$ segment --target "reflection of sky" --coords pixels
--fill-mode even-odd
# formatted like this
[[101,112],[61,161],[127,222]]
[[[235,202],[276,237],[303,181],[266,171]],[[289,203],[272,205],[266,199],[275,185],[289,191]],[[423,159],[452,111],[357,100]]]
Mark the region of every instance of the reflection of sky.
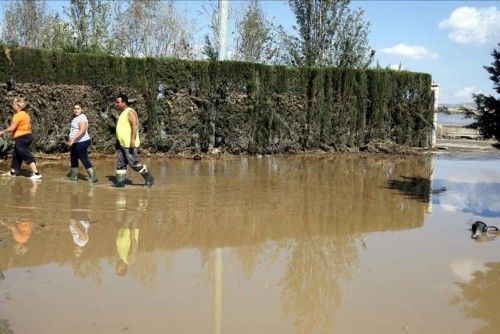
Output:
[[436,161],[432,188],[437,189],[443,186],[447,188],[447,191],[433,196],[433,204],[442,206],[445,210],[454,211],[461,211],[485,217],[500,217],[500,158],[489,159],[453,158],[439,157]]

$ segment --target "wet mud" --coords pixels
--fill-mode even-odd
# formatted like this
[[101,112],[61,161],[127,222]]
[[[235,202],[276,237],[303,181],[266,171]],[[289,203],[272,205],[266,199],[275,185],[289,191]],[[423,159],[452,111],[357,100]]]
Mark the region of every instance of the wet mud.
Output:
[[[0,330],[16,333],[110,333],[179,333],[319,333],[414,332],[443,333],[497,332],[500,328],[497,315],[500,239],[471,240],[468,228],[476,217],[500,227],[500,159],[452,156],[422,156],[392,157],[338,154],[319,157],[229,157],[213,160],[144,159],[157,181],[151,189],[145,188],[140,174],[128,171],[129,181],[123,189],[113,189],[114,160],[94,159],[100,181],[94,186],[85,181],[83,167],[79,182],[66,181],[65,176],[68,168],[66,160],[45,160],[39,164],[44,180],[35,183],[26,177],[0,178]],[[1,171],[9,168],[5,161],[0,163]]]

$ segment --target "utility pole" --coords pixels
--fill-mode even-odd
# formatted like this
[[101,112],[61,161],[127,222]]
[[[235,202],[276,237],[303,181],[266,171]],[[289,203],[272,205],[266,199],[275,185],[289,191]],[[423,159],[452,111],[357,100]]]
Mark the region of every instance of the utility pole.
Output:
[[218,47],[219,45],[218,56],[218,61],[227,60],[227,43],[228,27],[229,5],[228,0],[219,0],[218,3],[219,25],[218,30],[219,36]]

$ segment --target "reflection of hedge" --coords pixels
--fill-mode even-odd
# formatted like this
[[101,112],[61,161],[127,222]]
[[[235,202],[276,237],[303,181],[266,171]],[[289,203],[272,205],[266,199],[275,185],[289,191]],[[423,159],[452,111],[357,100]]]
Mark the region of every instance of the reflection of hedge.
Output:
[[[358,147],[372,140],[381,139],[412,146],[425,146],[432,123],[432,107],[431,76],[426,74],[377,69],[361,70],[330,68],[291,68],[229,61],[225,62],[192,61],[152,58],[141,59],[66,53],[62,52],[16,48],[11,51],[12,63],[6,59],[4,47],[0,46],[0,80],[5,82],[13,75],[18,83],[81,85],[87,85],[104,94],[122,89],[137,92],[137,96],[130,96],[142,101],[147,112],[146,124],[142,124],[150,148],[167,151],[199,147],[204,151],[211,145],[235,152],[269,153],[326,147]],[[176,110],[172,110],[172,100],[178,92],[184,92],[189,98]],[[163,82],[169,91],[165,99],[156,101],[157,81]]]

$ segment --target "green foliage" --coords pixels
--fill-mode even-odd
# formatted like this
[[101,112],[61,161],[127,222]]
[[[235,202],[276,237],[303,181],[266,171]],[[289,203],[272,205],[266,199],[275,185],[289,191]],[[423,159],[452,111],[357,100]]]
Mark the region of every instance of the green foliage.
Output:
[[[141,104],[141,119],[147,145],[154,150],[175,151],[183,149],[206,150],[212,147],[220,147],[232,152],[270,153],[299,151],[305,149],[359,147],[373,140],[390,140],[400,144],[419,146],[427,145],[428,134],[432,127],[432,105],[431,78],[426,74],[380,69],[363,70],[334,68],[272,66],[241,62],[190,61],[166,58],[127,58],[37,49],[15,48],[10,52],[12,63],[7,59],[4,46],[0,46],[0,80],[6,82],[13,74],[18,83],[77,85],[92,87],[96,94],[102,96],[102,107],[112,105],[113,93],[124,91]],[[159,81],[167,87],[167,96],[162,100],[157,99],[157,86]],[[112,137],[102,143],[111,142]]]
[[237,22],[236,55],[237,59],[252,62],[267,63],[276,56],[277,52],[275,44],[274,27],[272,23],[267,20],[258,0],[253,0],[247,7],[241,20]]
[[[470,110],[466,110],[466,116],[475,118],[475,122],[468,126],[471,128],[478,129],[481,134],[487,139],[494,138],[500,143],[500,99],[493,96],[487,96],[483,94],[473,94],[474,100],[477,106],[477,114]],[[491,74],[489,78],[493,81],[496,92],[500,94],[500,50],[494,49],[491,54],[494,59],[491,66],[484,68]]]
[[69,8],[65,8],[65,12],[69,19],[71,30],[74,34],[75,39],[73,43],[76,52],[84,52],[102,54],[107,54],[112,52],[113,42],[111,32],[111,6],[109,2],[104,0],[69,0]]
[[286,50],[284,58],[285,63],[300,66],[333,66],[345,68],[366,68],[373,59],[375,52],[368,44],[369,23],[364,22],[364,13],[360,10],[353,10],[349,8],[350,0],[287,0],[297,20],[296,33],[292,34],[283,33],[283,46]]
[[212,61],[216,61],[218,58],[218,52],[215,45],[213,44],[212,43],[208,34],[207,33],[204,37],[205,41],[203,48],[203,54],[208,60]]

